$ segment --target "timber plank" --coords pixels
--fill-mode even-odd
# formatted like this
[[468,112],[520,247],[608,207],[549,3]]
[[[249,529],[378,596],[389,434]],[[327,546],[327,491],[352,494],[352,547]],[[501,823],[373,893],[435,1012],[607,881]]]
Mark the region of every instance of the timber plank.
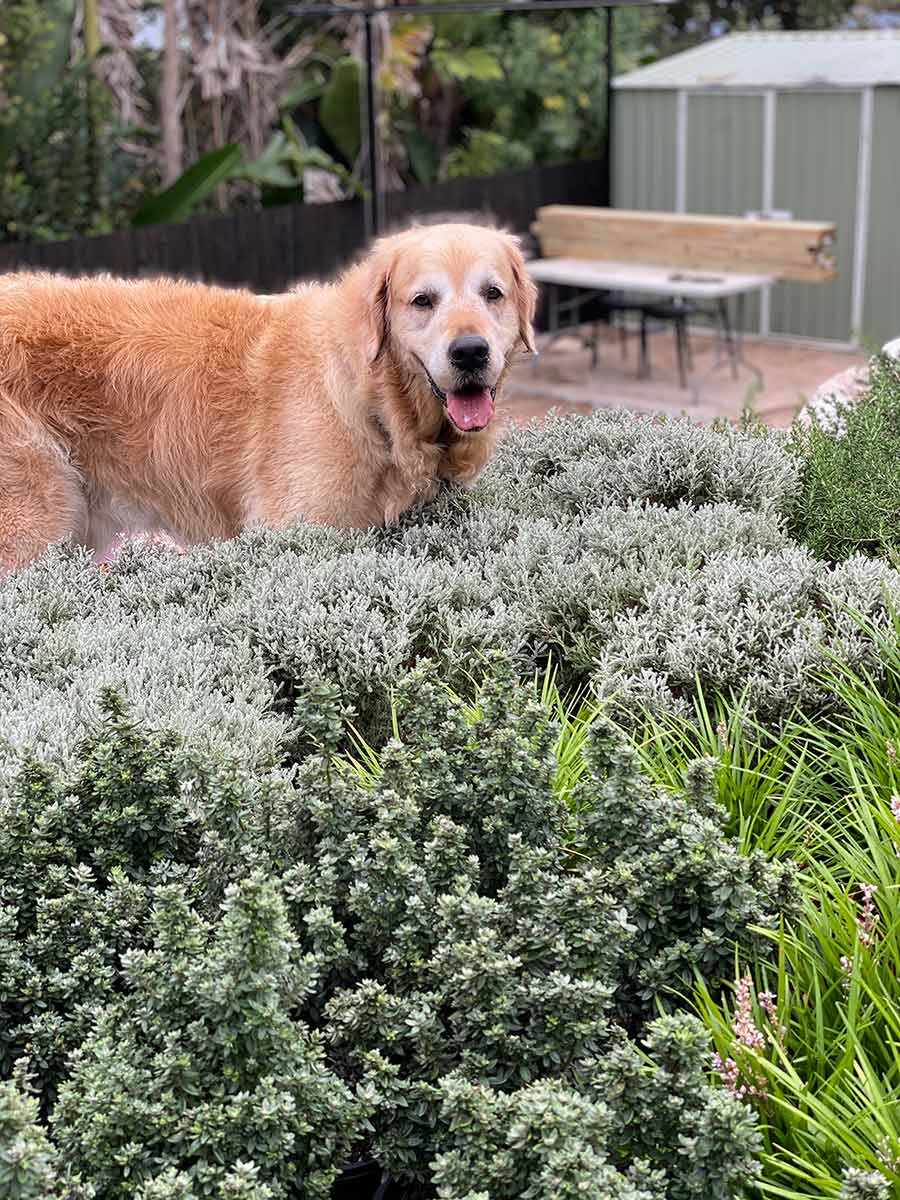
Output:
[[812,282],[834,279],[837,273],[830,250],[837,234],[833,222],[779,221],[555,205],[539,208],[533,230],[540,240],[543,256],[655,263],[660,265],[772,274],[779,278]]

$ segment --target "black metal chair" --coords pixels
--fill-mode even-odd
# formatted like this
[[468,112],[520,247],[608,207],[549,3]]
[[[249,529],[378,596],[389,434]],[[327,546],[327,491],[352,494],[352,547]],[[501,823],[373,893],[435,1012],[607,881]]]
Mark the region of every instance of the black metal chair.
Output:
[[[631,313],[638,318],[640,343],[639,377],[650,377],[648,326],[651,321],[671,322],[674,326],[680,385],[687,388],[687,372],[693,364],[687,329],[687,321],[701,311],[697,305],[682,299],[652,301],[644,297],[609,291],[597,300],[602,310],[590,320],[592,327],[589,337],[582,336],[582,342],[590,347],[592,369],[598,365],[600,339],[599,322],[603,320],[612,327],[618,328],[622,357],[627,357],[628,317]],[[577,328],[579,321],[579,310],[587,298],[596,295],[592,291],[574,294],[571,298],[560,300],[557,294],[558,286],[553,284],[550,326],[551,341],[565,331],[560,325],[560,316],[565,313],[575,315],[568,328]]]
[[[610,293],[603,298],[604,315],[607,323],[610,327],[618,330],[622,359],[627,358],[627,349],[628,329],[626,321],[630,313],[639,316],[645,303],[642,299],[622,293]],[[597,363],[598,336],[595,324],[592,342],[592,366],[596,367]]]
[[648,377],[650,373],[648,338],[648,325],[650,321],[662,321],[672,323],[674,330],[680,387],[687,388],[687,372],[692,366],[692,356],[687,328],[687,321],[699,312],[698,306],[688,301],[674,299],[670,301],[646,302],[640,307],[640,363],[639,372],[642,377]]

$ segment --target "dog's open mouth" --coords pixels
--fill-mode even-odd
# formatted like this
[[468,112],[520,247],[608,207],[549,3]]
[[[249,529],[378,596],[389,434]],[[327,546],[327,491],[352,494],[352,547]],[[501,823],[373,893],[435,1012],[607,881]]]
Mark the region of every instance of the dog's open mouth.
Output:
[[461,432],[476,432],[485,428],[493,418],[495,405],[496,387],[488,387],[475,381],[461,385],[457,390],[444,391],[436,383],[423,363],[423,368],[434,395],[441,403],[454,426]]
[[456,391],[446,392],[443,402],[446,412],[457,429],[466,432],[473,432],[485,428],[493,418],[494,408],[495,390],[473,384]]

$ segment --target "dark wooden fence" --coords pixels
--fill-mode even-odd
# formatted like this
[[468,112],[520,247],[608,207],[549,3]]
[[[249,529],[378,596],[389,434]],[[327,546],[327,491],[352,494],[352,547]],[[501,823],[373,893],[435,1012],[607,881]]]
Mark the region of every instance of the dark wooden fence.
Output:
[[[358,200],[324,205],[301,205],[239,211],[228,215],[196,218],[182,223],[122,230],[108,235],[57,242],[0,245],[0,272],[30,267],[72,274],[105,271],[125,277],[171,275],[251,288],[261,292],[279,292],[295,280],[328,276],[352,259],[364,245],[363,206]],[[538,206],[549,203],[606,204],[604,160],[587,160],[570,164],[472,179],[460,179],[386,195],[387,226],[401,225],[416,215],[443,213],[479,213],[521,233],[527,232]]]

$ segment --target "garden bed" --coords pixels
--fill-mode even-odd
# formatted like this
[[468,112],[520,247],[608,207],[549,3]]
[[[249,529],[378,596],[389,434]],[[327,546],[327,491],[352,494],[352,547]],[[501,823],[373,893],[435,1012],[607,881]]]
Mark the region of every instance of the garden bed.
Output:
[[[346,1165],[373,1158],[410,1200],[599,1195],[630,1200],[725,1200],[785,1174],[770,1105],[776,1088],[749,1086],[766,1067],[733,1055],[728,983],[747,965],[759,974],[743,992],[770,1060],[790,1007],[772,947],[784,930],[811,929],[811,874],[786,830],[790,806],[733,781],[776,774],[767,739],[795,748],[853,707],[834,674],[887,686],[899,577],[885,559],[890,529],[856,547],[814,525],[816,513],[840,510],[829,444],[750,429],[740,431],[606,413],[512,433],[473,492],[449,491],[395,530],[350,534],[311,527],[247,536],[184,553],[136,545],[106,569],[61,549],[0,584],[0,939],[0,1183],[19,1197],[272,1200],[327,1197]],[[831,1132],[819,1149],[821,1170],[780,1195],[882,1196],[873,1157],[843,1148]],[[842,879],[851,943],[859,926],[858,880]],[[885,414],[900,390],[886,365],[873,393]],[[833,764],[815,775],[835,789]]]

